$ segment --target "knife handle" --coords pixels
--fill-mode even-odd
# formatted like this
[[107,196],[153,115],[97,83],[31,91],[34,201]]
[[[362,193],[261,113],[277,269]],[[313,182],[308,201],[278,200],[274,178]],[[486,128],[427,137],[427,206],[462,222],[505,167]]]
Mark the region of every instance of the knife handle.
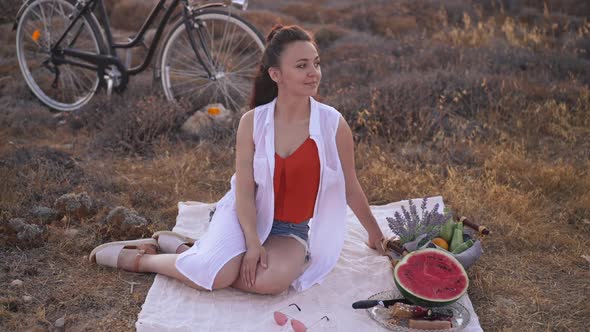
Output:
[[353,303],[352,305],[353,309],[365,309],[373,307],[377,305],[379,305],[380,300],[361,300],[363,301],[358,301]]

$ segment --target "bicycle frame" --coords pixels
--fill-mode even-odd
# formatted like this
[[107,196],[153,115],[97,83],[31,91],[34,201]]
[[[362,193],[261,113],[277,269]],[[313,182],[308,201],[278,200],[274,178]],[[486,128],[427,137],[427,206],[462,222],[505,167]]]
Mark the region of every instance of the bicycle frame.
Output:
[[[120,80],[117,85],[122,91],[126,86],[130,76],[140,73],[148,67],[156,50],[165,28],[170,19],[180,2],[184,2],[182,13],[187,31],[193,29],[190,18],[193,14],[206,8],[217,7],[227,7],[228,3],[212,3],[193,8],[188,4],[188,0],[172,0],[171,5],[167,8],[163,17],[160,21],[153,39],[148,48],[148,53],[141,64],[132,68],[127,68],[121,61],[115,49],[127,49],[135,47],[144,42],[144,37],[147,31],[153,24],[158,14],[165,8],[165,3],[169,0],[159,0],[133,39],[126,43],[114,43],[104,0],[79,0],[75,5],[76,10],[71,21],[51,50],[52,61],[56,64],[68,64],[97,71],[101,81],[105,79],[106,68],[113,66],[120,72]],[[60,48],[59,46],[82,16],[87,13],[92,13],[99,4],[99,10],[104,20],[104,30],[108,51],[107,55],[82,51],[66,47]],[[189,33],[189,42],[199,62],[206,71],[210,79],[215,80],[215,75],[200,55],[196,41],[193,35]],[[210,61],[210,56],[199,29],[198,31],[199,41],[201,48]],[[17,15],[17,22],[24,9],[34,0],[29,0],[21,9]],[[65,56],[81,59],[89,64],[79,62],[65,58]],[[82,27],[74,36],[73,41],[77,39],[81,31]]]

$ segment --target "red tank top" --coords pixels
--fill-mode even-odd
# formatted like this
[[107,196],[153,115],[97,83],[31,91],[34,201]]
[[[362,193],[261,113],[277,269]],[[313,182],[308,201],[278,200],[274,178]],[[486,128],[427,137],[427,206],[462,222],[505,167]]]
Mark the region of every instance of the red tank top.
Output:
[[299,223],[307,220],[313,217],[314,209],[319,186],[320,174],[320,165],[317,147],[314,140],[309,137],[305,142],[287,158],[283,158],[275,153],[274,188],[275,199],[274,214],[274,218],[286,222]]

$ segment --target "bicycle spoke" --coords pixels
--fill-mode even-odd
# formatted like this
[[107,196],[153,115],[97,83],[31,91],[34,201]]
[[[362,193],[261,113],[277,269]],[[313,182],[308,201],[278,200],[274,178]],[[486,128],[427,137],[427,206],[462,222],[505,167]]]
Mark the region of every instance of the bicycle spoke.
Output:
[[201,46],[206,45],[208,50],[200,49],[198,55],[209,54],[218,75],[216,80],[208,80],[206,71],[196,57],[193,49],[188,47],[188,34],[185,28],[179,25],[166,43],[166,48],[163,57],[163,86],[169,99],[190,98],[195,104],[195,108],[201,108],[208,103],[220,103],[233,112],[242,110],[247,104],[247,98],[251,91],[253,80],[263,49],[262,42],[254,32],[237,19],[229,14],[213,13],[199,14],[197,19],[200,24],[199,31],[192,32],[196,38],[203,38]]
[[48,21],[44,11],[44,5],[43,3],[39,5],[41,14],[42,16],[44,31],[46,35],[46,37],[48,41],[48,48],[51,48],[51,42],[52,38],[51,37],[51,30],[50,32],[49,27],[50,23]]
[[[45,104],[56,109],[64,111],[73,110],[85,104],[94,94],[99,81],[95,71],[72,64],[62,63],[54,64],[51,60],[50,48],[65,32],[70,23],[69,14],[74,12],[74,6],[66,0],[37,0],[31,2],[24,15],[19,21],[17,40],[17,57],[27,83],[35,95]],[[100,50],[95,27],[88,20],[89,14],[84,14],[64,37],[64,45],[74,49],[99,54]],[[71,57],[75,62],[77,57]]]
[[[234,111],[238,111],[239,109],[239,103],[232,98],[232,96],[228,88],[232,86],[229,83],[228,85],[224,85],[225,89],[225,94],[229,100],[232,104],[234,109],[232,110]],[[240,96],[241,98],[241,95]]]
[[200,74],[196,72],[192,72],[183,70],[182,71],[177,69],[169,69],[169,71],[172,75],[173,74],[178,77],[178,76],[182,77],[184,76],[190,78],[194,78],[205,79],[209,80],[207,76],[200,75]]
[[[181,57],[185,60],[190,63],[192,63],[197,66],[201,66],[197,62],[196,56],[194,57],[189,57],[189,54],[195,54],[191,46],[190,48],[190,42],[186,34],[182,36],[181,36],[178,44],[176,49],[172,51],[172,55],[175,56]],[[177,62],[180,63],[182,62]]]
[[[244,33],[242,33],[242,37],[241,38],[238,42],[234,43],[234,47],[232,47],[228,54],[232,54],[233,55],[235,50],[238,49],[239,46],[247,35]],[[238,57],[242,54],[245,49],[244,47],[242,50],[236,57]]]
[[[221,40],[221,42],[220,51],[223,47],[223,43],[225,42],[225,36],[227,35],[228,23],[227,23],[228,21],[226,19],[223,32]],[[217,53],[217,58],[214,59],[214,60],[216,64],[220,63],[220,53]],[[212,55],[211,55],[213,58],[213,52],[214,48],[211,49]]]
[[[244,61],[248,60],[252,60],[252,64],[254,68],[255,68],[258,63],[258,59],[255,55],[254,52],[247,57],[241,60],[233,67],[238,68],[239,68]],[[251,66],[249,65],[247,68],[248,68]],[[231,71],[234,72],[236,71]]]
[[184,85],[191,84],[195,84],[196,86],[195,82],[208,82],[200,85],[206,84],[204,85],[213,84],[212,81],[195,78],[196,79],[187,79],[180,82],[174,84],[175,87],[186,86]]
[[39,42],[33,39],[33,32],[32,32],[25,27],[24,28],[27,39],[28,40],[32,41],[34,43],[39,47],[37,48],[43,49],[42,45],[39,44]]
[[238,81],[238,82],[231,80],[227,80],[229,86],[230,86],[240,93],[240,95],[244,96],[249,92],[247,91],[251,84],[247,83],[248,82]]
[[76,95],[78,95],[82,94],[86,91],[86,87],[83,85],[82,78],[78,78],[75,74],[74,69],[69,65],[62,67],[62,72],[65,72],[70,79],[71,83],[75,89],[76,91]]
[[197,88],[193,89],[188,88],[184,90],[181,89],[180,92],[177,92],[177,98],[178,98],[185,95],[189,93],[193,93],[197,91],[200,93],[206,91],[209,87],[213,85],[210,81],[209,83],[205,84],[205,86],[200,86],[198,90]]
[[[235,34],[236,25],[232,25],[233,30],[232,31],[229,35],[231,37],[224,36],[223,39],[223,43],[219,54],[220,58],[223,57],[223,63],[225,64],[227,63],[227,59],[228,57],[227,52],[233,40],[234,32]],[[224,41],[228,38],[227,42]]]

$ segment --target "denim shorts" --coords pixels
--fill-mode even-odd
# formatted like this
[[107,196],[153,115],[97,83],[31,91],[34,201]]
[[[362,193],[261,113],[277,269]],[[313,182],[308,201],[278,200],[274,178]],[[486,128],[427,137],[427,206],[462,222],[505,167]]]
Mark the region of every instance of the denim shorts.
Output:
[[309,220],[299,223],[285,222],[275,219],[272,226],[271,231],[269,235],[282,236],[292,237],[303,245],[305,249],[306,254],[305,259],[306,262],[309,261],[310,257],[308,241],[309,225]]

